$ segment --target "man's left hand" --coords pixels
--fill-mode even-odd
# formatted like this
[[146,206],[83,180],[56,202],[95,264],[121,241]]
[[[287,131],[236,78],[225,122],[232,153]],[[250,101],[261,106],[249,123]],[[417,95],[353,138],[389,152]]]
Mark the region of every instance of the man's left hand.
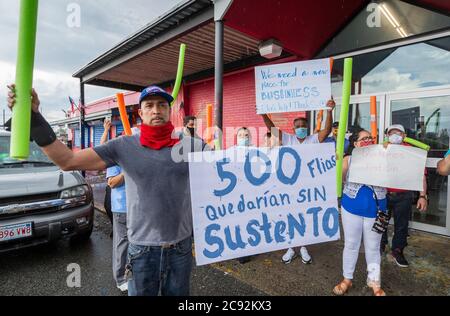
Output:
[[420,197],[417,203],[417,206],[416,206],[419,211],[421,212],[425,212],[427,210],[428,202],[425,198],[421,197],[421,199]]

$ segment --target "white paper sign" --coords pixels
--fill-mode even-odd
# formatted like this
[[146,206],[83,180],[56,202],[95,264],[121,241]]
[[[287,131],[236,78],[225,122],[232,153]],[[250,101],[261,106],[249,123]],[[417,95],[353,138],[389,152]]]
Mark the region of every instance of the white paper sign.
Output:
[[386,150],[381,144],[360,148],[355,148],[352,155],[349,171],[349,181],[355,183],[365,184],[383,187],[415,191],[423,191],[423,180],[425,167],[427,156],[427,152],[419,148],[399,145],[389,145]]
[[338,240],[340,236],[336,189],[336,164],[334,144],[292,146],[271,149],[236,147],[224,151],[196,153],[190,154],[190,180],[196,257],[197,265],[201,265],[298,246]]
[[292,112],[326,109],[327,102],[331,97],[331,84],[330,63],[329,59],[322,59],[309,61],[289,63],[259,67],[255,67],[256,98],[257,110],[257,114]]

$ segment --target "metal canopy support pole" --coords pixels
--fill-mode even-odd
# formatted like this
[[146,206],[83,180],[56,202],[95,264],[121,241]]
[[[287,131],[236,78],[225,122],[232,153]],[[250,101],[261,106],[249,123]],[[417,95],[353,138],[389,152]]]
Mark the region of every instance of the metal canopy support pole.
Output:
[[[215,36],[215,112],[215,124],[217,128],[223,131],[223,85],[224,63],[223,51],[224,49],[224,22],[223,20],[226,13],[234,0],[215,0],[214,3]],[[219,132],[218,146],[222,149],[223,147],[223,133],[224,132]]]
[[[215,124],[218,129],[223,130],[223,38],[224,26],[223,21],[216,21],[215,24]],[[221,149],[223,148],[222,144],[223,140],[223,137],[220,137],[219,141],[219,145]]]

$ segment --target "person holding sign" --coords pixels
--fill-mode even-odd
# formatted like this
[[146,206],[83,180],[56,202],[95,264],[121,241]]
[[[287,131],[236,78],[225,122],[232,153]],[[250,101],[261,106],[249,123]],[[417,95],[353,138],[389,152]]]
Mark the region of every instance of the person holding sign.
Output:
[[[275,125],[267,114],[262,114],[263,119],[266,126],[274,137],[278,137],[278,142],[283,146],[292,146],[304,144],[314,144],[323,143],[330,133],[332,129],[333,117],[332,112],[336,105],[333,99],[332,99],[327,102],[328,111],[325,128],[318,133],[308,136],[308,120],[305,118],[296,118],[293,123],[294,124],[293,129],[295,135],[283,132],[275,127]],[[312,258],[308,252],[306,247],[301,247],[299,252],[304,264],[312,264]],[[283,256],[282,260],[285,264],[289,264],[296,256],[295,249],[289,248]]]
[[[64,171],[80,170],[102,170],[115,165],[120,166],[125,177],[127,204],[127,219],[129,247],[128,252],[128,262],[125,273],[128,283],[128,295],[133,296],[156,296],[160,293],[165,296],[189,296],[192,264],[192,235],[193,234],[188,161],[176,161],[176,154],[189,152],[191,144],[172,137],[175,128],[170,121],[170,105],[173,100],[172,96],[159,87],[152,86],[143,90],[139,99],[139,114],[142,120],[141,133],[138,135],[119,137],[95,148],[90,148],[74,153],[58,140],[49,124],[39,112],[39,102],[37,94],[33,93],[32,110],[36,119],[32,121],[31,129],[33,137],[48,157]],[[12,109],[16,101],[13,88],[8,95],[8,106]],[[198,141],[194,149],[198,151],[202,150],[202,142]]]
[[323,143],[330,134],[332,130],[333,117],[332,112],[336,105],[333,99],[330,99],[327,104],[328,110],[325,128],[318,133],[312,135],[308,135],[309,127],[308,120],[305,118],[298,118],[294,120],[293,125],[293,130],[294,134],[285,133],[278,129],[267,114],[262,114],[263,119],[266,126],[271,132],[273,136],[278,135],[279,143],[283,146],[291,146],[303,144],[312,144]]
[[[236,143],[238,147],[248,147],[252,146],[252,139],[251,134],[248,128],[246,127],[242,127],[237,131],[236,138]],[[247,263],[251,261],[251,256],[246,256],[237,259],[239,263],[243,264]]]
[[264,147],[268,147],[269,148],[273,147],[272,139],[272,135],[270,131],[268,132],[264,135]]
[[334,294],[339,295],[344,295],[352,286],[352,281],[358,258],[361,242],[363,238],[368,274],[367,281],[367,285],[372,288],[375,296],[385,296],[385,292],[381,288],[380,268],[381,256],[379,250],[381,239],[381,234],[372,230],[376,221],[378,211],[387,212],[386,188],[370,186],[356,183],[350,183],[348,180],[348,172],[351,161],[351,153],[354,147],[363,147],[373,145],[374,143],[371,133],[365,130],[355,131],[350,140],[350,146],[348,154],[343,161],[343,179],[344,183],[341,212],[345,243],[343,254],[343,274],[344,278],[333,290]]
[[240,127],[238,131],[236,137],[236,143],[238,147],[248,147],[253,146],[252,143],[251,133],[247,127]]
[[[324,143],[334,143],[336,148],[337,144],[337,138],[339,127],[339,122],[334,122],[332,126],[332,136],[325,139]],[[348,139],[345,139],[344,142],[344,152],[347,152],[350,145],[350,143]]]
[[[408,268],[408,262],[404,256],[403,252],[407,244],[408,229],[411,216],[413,200],[414,198],[413,191],[404,190],[393,188],[388,188],[388,207],[394,218],[394,234],[392,240],[391,253],[396,264],[400,267]],[[392,125],[387,130],[388,143],[386,145],[396,145],[411,146],[403,141],[406,136],[405,129],[402,125]],[[426,170],[423,179],[423,187],[416,205],[417,209],[421,212],[425,212],[428,205],[426,174]],[[383,254],[388,243],[388,236],[387,231],[383,234],[380,250]]]

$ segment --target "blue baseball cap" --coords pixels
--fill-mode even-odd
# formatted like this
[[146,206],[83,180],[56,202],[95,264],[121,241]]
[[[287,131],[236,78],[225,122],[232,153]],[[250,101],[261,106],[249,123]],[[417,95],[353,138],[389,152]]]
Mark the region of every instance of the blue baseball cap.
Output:
[[164,90],[161,88],[157,86],[152,86],[145,88],[141,93],[139,100],[139,104],[146,98],[150,96],[160,96],[164,98],[169,104],[170,105],[174,100],[174,98]]

